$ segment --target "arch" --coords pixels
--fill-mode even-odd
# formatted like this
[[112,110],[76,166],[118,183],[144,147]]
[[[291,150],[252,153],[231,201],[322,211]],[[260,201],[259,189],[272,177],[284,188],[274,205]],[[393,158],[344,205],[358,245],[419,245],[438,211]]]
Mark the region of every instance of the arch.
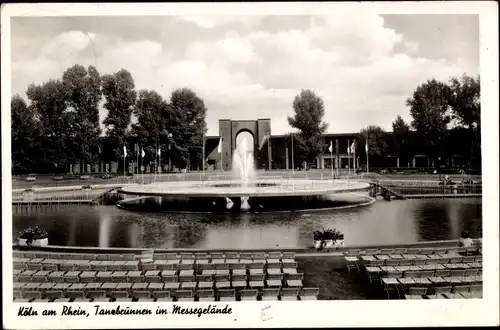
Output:
[[271,127],[270,123],[270,119],[244,120],[232,120],[224,119],[219,121],[219,130],[222,140],[221,153],[222,151],[221,164],[225,170],[230,170],[232,165],[232,153],[236,146],[236,139],[239,134],[243,132],[247,132],[251,134],[253,138],[253,146],[255,161],[257,168],[264,168],[263,163],[270,163],[270,156],[268,148],[263,148],[267,150],[259,150],[259,143],[263,140],[265,135],[271,135],[270,131]]
[[246,128],[242,128],[235,133],[234,137],[235,143],[233,147],[233,150],[236,149],[237,145],[237,140],[240,134],[245,133],[249,133],[251,136],[253,140],[253,150],[255,150],[255,145],[257,144],[256,139],[254,132]]

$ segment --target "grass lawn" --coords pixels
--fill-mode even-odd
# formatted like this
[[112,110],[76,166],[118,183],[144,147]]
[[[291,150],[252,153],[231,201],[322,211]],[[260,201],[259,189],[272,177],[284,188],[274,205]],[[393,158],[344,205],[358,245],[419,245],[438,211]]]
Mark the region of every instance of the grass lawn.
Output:
[[379,299],[387,299],[383,291],[378,284],[370,284],[366,276],[362,273],[351,270],[350,275],[343,263],[339,258],[325,257],[295,257],[298,264],[298,272],[304,273],[304,287],[319,287],[319,300],[356,300]]

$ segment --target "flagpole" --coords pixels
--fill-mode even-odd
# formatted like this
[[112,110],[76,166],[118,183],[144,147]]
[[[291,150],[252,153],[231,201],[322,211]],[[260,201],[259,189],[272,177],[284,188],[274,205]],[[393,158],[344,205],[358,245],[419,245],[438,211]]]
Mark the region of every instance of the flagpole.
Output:
[[347,150],[348,160],[348,179],[350,176],[350,141],[348,138],[348,146]]
[[137,143],[134,145],[135,155],[135,174],[136,176],[134,182],[139,179],[139,145]]
[[355,141],[353,141],[353,148],[354,146],[353,153],[354,154],[353,163],[354,175],[356,175],[356,150],[357,146],[355,145]]
[[143,159],[144,155],[143,157],[144,150],[143,152],[143,147],[141,147],[141,157],[140,168],[141,172],[142,184],[144,184],[143,166]]
[[203,128],[203,135],[202,152],[202,172],[203,176],[202,183],[204,179],[205,169],[205,137],[205,132]]
[[340,140],[336,139],[336,175],[338,179],[339,177],[339,169],[340,165],[339,154],[339,141]]
[[334,178],[333,161],[334,161],[333,158],[333,141],[331,140],[330,146],[329,150],[330,148],[331,162],[331,169],[332,183],[334,182]]
[[292,177],[294,174],[294,145],[293,143],[294,139],[294,135],[292,131],[291,138],[291,147],[292,161],[291,159],[292,167]]
[[157,170],[156,172],[157,162],[157,156],[158,158],[157,152],[157,148],[155,151],[154,169],[153,170],[153,179],[155,180],[153,180],[156,184],[156,176]]
[[368,174],[369,170],[369,158],[368,147],[369,149],[368,144],[368,138],[366,141],[365,149],[366,153],[367,165],[366,171]]
[[158,175],[157,180],[160,181],[160,177],[161,161],[161,150],[159,146],[158,148],[158,164],[157,171]]
[[123,156],[124,154],[123,159],[124,167],[123,171],[124,175],[124,179],[126,176],[125,170],[126,162],[126,147],[124,144],[124,149],[123,149],[124,151]]

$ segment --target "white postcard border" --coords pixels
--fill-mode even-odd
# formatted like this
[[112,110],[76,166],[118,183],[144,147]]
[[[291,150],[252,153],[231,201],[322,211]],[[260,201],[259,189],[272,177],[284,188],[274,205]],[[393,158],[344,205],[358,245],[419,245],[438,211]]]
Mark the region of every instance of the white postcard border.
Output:
[[[288,3],[152,4],[12,4],[2,6],[2,73],[2,182],[3,276],[3,325],[7,328],[41,329],[70,328],[96,328],[207,327],[270,327],[371,326],[495,325],[499,323],[498,267],[499,263],[498,244],[498,108],[498,5],[494,2],[466,2],[420,2],[334,3]],[[483,196],[484,298],[479,300],[474,299],[447,301],[407,301],[403,300],[381,301],[255,302],[240,302],[228,303],[234,312],[229,315],[197,315],[136,316],[64,317],[56,316],[17,317],[19,306],[35,306],[40,311],[47,308],[61,310],[63,304],[50,303],[30,304],[16,304],[12,302],[12,235],[10,132],[10,16],[96,16],[184,14],[195,15],[208,14],[213,15],[314,14],[359,12],[359,10],[367,10],[387,14],[480,14],[480,45],[483,160]],[[175,305],[186,307],[204,308],[211,303],[162,303],[163,309]],[[158,303],[131,303],[119,305],[144,308],[150,307],[154,313]],[[80,304],[71,303],[72,308],[84,307],[92,311],[94,303]],[[100,305],[115,306],[119,303],[106,303]],[[226,306],[221,302],[215,302],[218,307]],[[270,306],[263,315],[262,308]]]

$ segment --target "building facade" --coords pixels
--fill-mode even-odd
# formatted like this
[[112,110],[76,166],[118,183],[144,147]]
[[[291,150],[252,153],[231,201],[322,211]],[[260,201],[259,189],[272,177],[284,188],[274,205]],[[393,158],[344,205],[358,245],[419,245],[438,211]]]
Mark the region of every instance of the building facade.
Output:
[[[235,120],[223,119],[219,120],[219,135],[205,137],[205,146],[206,168],[216,170],[230,170],[232,165],[232,159],[238,135],[243,132],[249,133],[253,139],[252,143],[255,163],[257,169],[296,169],[305,167],[298,156],[298,151],[290,135],[272,135],[270,118],[252,120]],[[459,129],[450,132],[443,142],[447,154],[435,159],[429,157],[423,143],[419,143],[419,138],[414,134],[406,158],[401,158],[391,155],[392,133],[387,134],[388,153],[382,157],[370,157],[370,168],[382,167],[387,168],[411,168],[454,167],[464,167],[481,168],[480,151],[474,153],[473,145],[468,131]],[[355,152],[348,153],[348,147],[354,143],[359,146],[358,133],[345,133],[341,134],[324,134],[325,148],[311,164],[307,164],[308,168],[320,169],[343,168],[364,168],[366,162],[365,151],[358,148]],[[113,161],[101,159],[98,164],[75,164],[70,166],[70,172],[75,173],[105,172],[118,173],[125,171],[129,173],[139,173],[141,168],[146,173],[157,171],[175,171],[180,170],[170,166],[168,161],[164,158],[164,164],[157,164],[150,160],[142,163],[137,154],[131,151],[131,155],[124,161],[120,160]],[[201,170],[200,165],[193,166],[190,170]],[[333,148],[331,153],[328,148],[331,144]],[[168,154],[163,156],[168,158]]]

